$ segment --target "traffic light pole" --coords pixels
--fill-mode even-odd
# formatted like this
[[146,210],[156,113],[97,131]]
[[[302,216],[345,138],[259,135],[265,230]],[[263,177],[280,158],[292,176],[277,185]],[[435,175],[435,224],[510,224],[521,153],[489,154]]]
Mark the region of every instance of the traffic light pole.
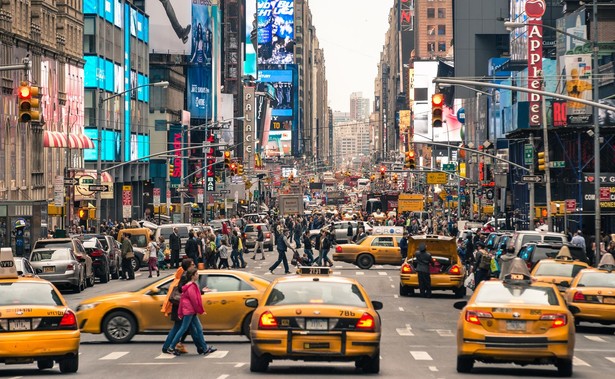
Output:
[[[550,209],[552,196],[551,195],[550,165],[549,152],[549,144],[547,122],[547,111],[546,100],[545,96],[541,96],[542,108],[542,116],[544,148],[545,168],[545,183],[546,195],[547,217],[547,221],[548,231],[551,232],[553,231],[553,221]],[[544,90],[545,82],[543,77],[543,88]]]
[[[535,214],[535,185],[532,181],[528,183],[529,195],[529,216],[528,214],[529,222],[529,230],[534,230],[535,226],[534,224]],[[535,149],[534,144],[534,134],[530,132],[529,139],[529,143],[532,147],[532,151]],[[534,166],[533,161],[530,167],[530,175],[534,176]]]

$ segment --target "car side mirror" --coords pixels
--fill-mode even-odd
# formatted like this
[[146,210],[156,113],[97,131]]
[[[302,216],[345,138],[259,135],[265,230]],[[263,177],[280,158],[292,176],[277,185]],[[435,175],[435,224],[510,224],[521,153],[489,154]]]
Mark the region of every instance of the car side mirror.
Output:
[[379,310],[383,309],[383,303],[379,301],[372,301],[372,306],[373,306],[375,310]]
[[259,304],[258,299],[252,298],[250,298],[245,300],[245,305],[250,308],[257,308]]
[[35,272],[37,275],[42,273],[44,271],[40,268],[37,268],[36,267]]
[[467,305],[467,301],[457,301],[459,302],[455,302],[453,305],[455,309],[461,310]]
[[570,287],[570,282],[568,281],[563,281],[558,284],[562,287]]
[[574,315],[575,315],[581,312],[581,311],[578,307],[571,305],[569,305],[568,308],[570,312]]

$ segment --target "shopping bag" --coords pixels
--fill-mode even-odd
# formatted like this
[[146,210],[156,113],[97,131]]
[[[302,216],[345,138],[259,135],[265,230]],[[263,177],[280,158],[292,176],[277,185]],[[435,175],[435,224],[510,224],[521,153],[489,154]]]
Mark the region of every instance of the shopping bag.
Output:
[[474,273],[470,273],[466,278],[464,282],[465,287],[470,288],[468,289],[474,290],[475,286],[475,284]]

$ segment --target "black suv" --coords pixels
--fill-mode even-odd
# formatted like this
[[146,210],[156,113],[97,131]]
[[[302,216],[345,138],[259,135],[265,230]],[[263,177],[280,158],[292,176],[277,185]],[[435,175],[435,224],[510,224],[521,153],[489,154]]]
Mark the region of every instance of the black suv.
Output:
[[569,248],[572,258],[589,264],[589,260],[582,248],[568,243],[562,244],[556,244],[540,243],[533,242],[524,244],[518,253],[518,257],[522,258],[527,264],[530,271],[533,269],[537,262],[543,259],[555,259],[560,250],[563,246],[567,246]]

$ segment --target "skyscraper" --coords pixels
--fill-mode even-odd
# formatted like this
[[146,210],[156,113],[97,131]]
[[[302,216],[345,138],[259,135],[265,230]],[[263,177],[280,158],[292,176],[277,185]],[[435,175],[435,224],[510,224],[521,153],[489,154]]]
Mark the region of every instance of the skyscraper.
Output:
[[350,97],[350,119],[352,120],[359,121],[364,120],[369,118],[370,110],[369,108],[370,104],[370,100],[363,97],[362,92],[353,92]]

